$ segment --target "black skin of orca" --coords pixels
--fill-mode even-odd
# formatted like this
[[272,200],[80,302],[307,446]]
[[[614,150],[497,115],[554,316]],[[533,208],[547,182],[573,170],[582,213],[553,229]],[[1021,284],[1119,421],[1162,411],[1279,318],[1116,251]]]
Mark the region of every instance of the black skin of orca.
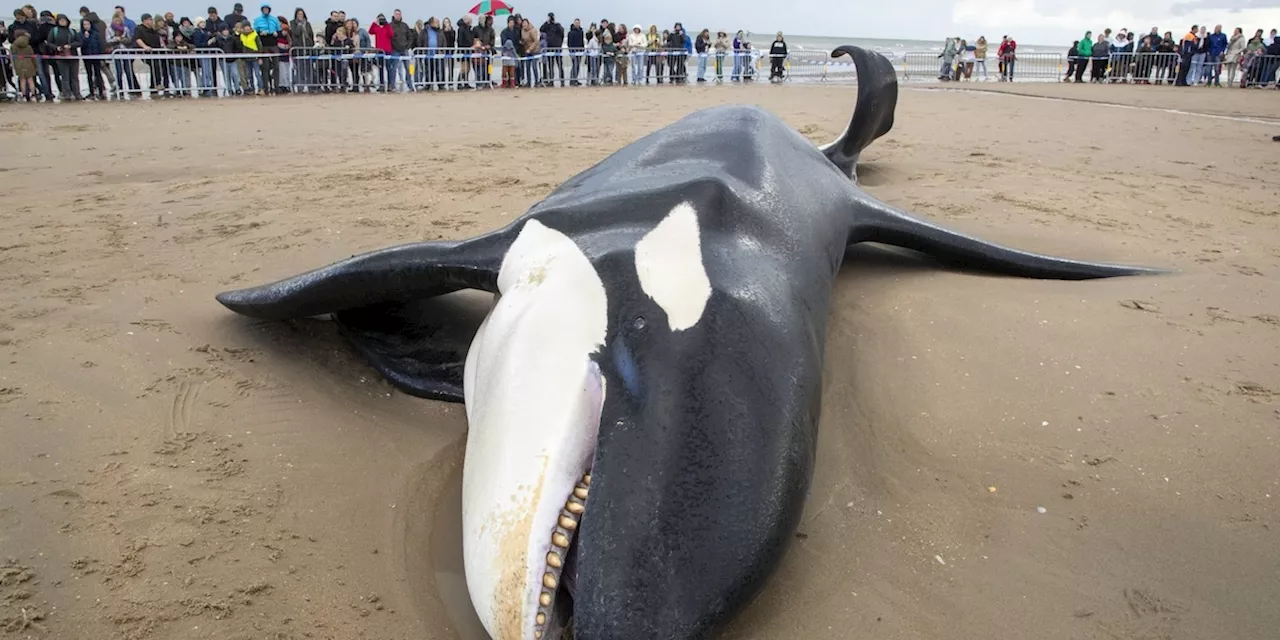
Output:
[[[897,94],[895,71],[885,57],[847,45],[831,54],[852,56],[860,79],[855,113],[846,134],[823,152],[766,110],[748,106],[723,106],[697,112],[636,141],[566,182],[510,226],[463,242],[421,242],[366,254],[272,284],[220,294],[218,300],[241,315],[280,320],[332,313],[345,334],[381,373],[408,394],[460,402],[464,349],[436,349],[413,310],[415,301],[466,288],[495,292],[502,257],[526,220],[534,219],[571,237],[590,259],[606,286],[609,319],[605,344],[595,356],[607,383],[588,504],[575,543],[572,613],[575,639],[683,639],[708,637],[756,595],[776,568],[797,528],[814,468],[825,336],[834,282],[849,244],[870,241],[913,249],[958,267],[1020,277],[1076,280],[1163,272],[1156,269],[1075,261],[1022,252],[953,232],[891,207],[863,192],[851,178],[862,148],[891,129]],[[687,330],[671,332],[664,312],[639,286],[634,263],[634,245],[676,206],[686,201],[698,212],[703,260],[713,291],[699,322]]]

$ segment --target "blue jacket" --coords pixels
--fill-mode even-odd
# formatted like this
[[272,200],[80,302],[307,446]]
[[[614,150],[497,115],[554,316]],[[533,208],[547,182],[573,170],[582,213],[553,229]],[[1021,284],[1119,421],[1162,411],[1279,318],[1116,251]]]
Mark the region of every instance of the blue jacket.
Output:
[[690,53],[694,53],[693,41],[687,31],[683,33],[683,48]]
[[[253,21],[253,26],[254,30],[260,33],[278,34],[280,30],[280,26],[279,19],[273,15],[260,13]],[[270,8],[269,3],[262,3],[261,8]]]
[[1228,36],[1224,33],[1213,33],[1208,35],[1209,47],[1209,55],[1220,56],[1225,53],[1228,46]]
[[104,53],[101,41],[98,36],[96,28],[92,28],[87,32],[82,32],[81,37],[82,43],[80,51],[81,55],[100,55]]

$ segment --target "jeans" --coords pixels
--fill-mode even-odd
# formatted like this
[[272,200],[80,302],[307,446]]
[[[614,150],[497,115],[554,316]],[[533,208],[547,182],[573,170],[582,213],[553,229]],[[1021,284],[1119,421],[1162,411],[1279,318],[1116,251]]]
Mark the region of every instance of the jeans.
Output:
[[118,79],[118,89],[123,93],[132,91],[136,92],[140,90],[136,75],[133,70],[134,58],[126,58],[122,60],[115,60],[114,63],[116,75]]
[[698,64],[697,81],[704,81],[708,62],[708,56],[706,53],[698,54]]
[[1222,55],[1208,54],[1205,61],[1205,65],[1203,71],[1203,79],[1207,85],[1211,80],[1213,84],[1220,85]]
[[216,79],[214,74],[213,59],[199,59],[199,67],[200,71],[198,85],[199,90],[203,94],[209,94],[216,95]]
[[413,60],[412,56],[402,53],[392,53],[387,59],[387,65],[389,65],[389,71],[387,81],[387,90],[392,92],[396,91],[397,80],[402,76],[404,81],[407,91],[414,91],[414,83],[409,72],[409,67]]
[[1004,63],[1003,78],[1007,81],[1012,81],[1014,76],[1014,70],[1016,63],[1015,59],[1005,60]]
[[603,62],[603,84],[612,84],[613,80],[615,65],[615,60],[611,57],[606,57]]
[[951,78],[952,61],[944,59],[941,63],[939,74],[939,78]]
[[[522,76],[521,80],[524,86],[531,87],[537,86],[539,73],[538,66],[538,60],[533,57],[521,60]],[[607,60],[611,67],[612,60]]]
[[290,88],[293,84],[292,64],[288,58],[281,58],[276,61],[277,70],[276,77],[277,86],[285,88]]
[[174,87],[179,90],[178,95],[189,95],[191,79],[190,69],[187,65],[188,60],[178,60],[170,67],[170,71]]
[[975,64],[975,68],[980,68],[984,79],[988,78],[988,73],[987,68],[985,63],[985,59],[978,59]]
[[587,66],[588,83],[593,86],[598,84],[600,72],[600,61],[599,54],[592,54],[588,53]]
[[37,87],[47,100],[53,100],[53,93],[50,73],[53,63],[46,63],[43,58],[37,58],[37,78],[39,81]]
[[234,95],[240,93],[241,80],[237,63],[233,60],[224,60],[220,62],[222,63],[224,80],[227,95]]
[[246,75],[244,79],[247,87],[247,93],[252,93],[263,89],[263,74],[258,59],[245,59]]
[[645,57],[644,52],[632,52],[630,55],[630,71],[632,84],[641,84],[644,79],[644,65]]
[[1203,66],[1206,55],[1198,53],[1191,56],[1191,60],[1190,71],[1187,77],[1187,84],[1198,84],[1202,78]]
[[578,52],[575,51],[570,54],[572,56],[571,60],[570,79],[573,82],[577,84],[581,65],[581,57]]
[[735,81],[739,80],[742,76],[743,68],[743,57],[740,52],[736,51],[733,54],[733,64],[731,76],[731,79]]

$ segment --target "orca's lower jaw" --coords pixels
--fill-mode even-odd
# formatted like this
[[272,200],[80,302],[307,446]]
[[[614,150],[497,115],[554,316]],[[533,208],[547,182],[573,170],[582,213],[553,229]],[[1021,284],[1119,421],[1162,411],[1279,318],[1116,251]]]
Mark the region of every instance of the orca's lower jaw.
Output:
[[573,601],[572,593],[576,576],[576,564],[577,534],[585,511],[592,476],[588,470],[581,478],[565,501],[549,538],[549,549],[545,558],[545,570],[542,576],[537,602],[538,606],[534,621],[533,639],[538,640],[553,640],[571,636]]

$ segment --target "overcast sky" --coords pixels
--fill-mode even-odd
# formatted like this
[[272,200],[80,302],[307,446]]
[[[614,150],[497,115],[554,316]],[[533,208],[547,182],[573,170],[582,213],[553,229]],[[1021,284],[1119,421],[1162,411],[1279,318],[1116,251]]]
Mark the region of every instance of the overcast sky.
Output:
[[[759,34],[781,30],[791,34],[883,38],[941,39],[947,36],[998,38],[1007,32],[1024,44],[1069,44],[1085,31],[1124,27],[1145,32],[1154,26],[1180,34],[1193,23],[1223,24],[1226,31],[1238,25],[1247,29],[1280,27],[1280,0],[1018,0],[919,0],[892,2],[868,0],[652,0],[618,2],[594,0],[512,0],[517,10],[542,20],[552,10],[564,24],[576,17],[588,24],[604,17],[617,22],[668,25],[680,20],[689,29],[745,29]],[[400,7],[410,20],[433,15],[455,19],[478,1],[366,0],[289,0],[289,4],[272,5],[276,13],[291,13],[300,3],[313,21],[322,21],[330,9],[342,8],[366,24],[378,13]],[[131,18],[161,8],[194,18],[203,14],[210,0],[144,0],[124,0]],[[241,0],[251,15],[257,11],[261,0]],[[224,14],[229,12],[234,0],[213,0]]]

